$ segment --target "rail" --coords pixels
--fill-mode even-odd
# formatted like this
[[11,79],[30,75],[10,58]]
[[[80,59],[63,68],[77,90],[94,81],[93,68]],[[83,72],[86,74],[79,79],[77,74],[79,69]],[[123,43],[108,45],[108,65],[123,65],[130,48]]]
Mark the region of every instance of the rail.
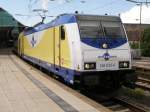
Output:
[[143,88],[142,89],[150,91],[150,80],[143,78],[139,77],[138,80],[138,82],[136,82],[136,86],[139,88]]
[[128,107],[129,108],[131,112],[149,112],[150,110],[150,109],[145,106],[134,101],[130,100],[130,98],[123,96],[117,96],[119,97],[115,97],[114,100],[116,100],[122,104]]

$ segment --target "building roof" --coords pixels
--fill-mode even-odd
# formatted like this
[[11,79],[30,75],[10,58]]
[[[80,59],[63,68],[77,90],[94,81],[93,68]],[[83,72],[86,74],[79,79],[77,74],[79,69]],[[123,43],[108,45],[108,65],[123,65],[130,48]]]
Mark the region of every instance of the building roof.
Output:
[[10,14],[2,8],[0,6],[0,27],[17,27],[24,26],[19,22]]

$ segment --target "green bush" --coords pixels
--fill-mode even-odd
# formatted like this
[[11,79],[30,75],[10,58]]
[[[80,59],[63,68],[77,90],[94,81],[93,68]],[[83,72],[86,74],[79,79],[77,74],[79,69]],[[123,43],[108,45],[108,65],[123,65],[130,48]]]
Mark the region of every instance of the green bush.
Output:
[[139,88],[132,89],[124,87],[123,86],[123,91],[122,89],[123,94],[133,98],[140,99],[142,99],[145,95],[144,90],[143,90]]
[[150,28],[146,29],[145,28],[143,35],[142,40],[141,38],[141,43],[142,55],[148,57],[150,57]]
[[134,43],[130,43],[131,50],[132,49],[138,49],[139,47],[139,43],[138,43],[132,42]]

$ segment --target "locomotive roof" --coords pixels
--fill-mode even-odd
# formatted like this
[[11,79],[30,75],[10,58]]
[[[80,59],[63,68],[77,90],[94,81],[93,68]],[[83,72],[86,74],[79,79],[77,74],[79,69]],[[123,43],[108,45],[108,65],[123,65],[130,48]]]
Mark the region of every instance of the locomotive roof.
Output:
[[121,18],[117,16],[101,15],[93,15],[77,14],[62,14],[58,16],[57,15],[56,19],[55,19],[50,22],[46,24],[41,24],[37,25],[34,27],[30,27],[24,30],[24,35],[28,35],[33,33],[36,32],[44,30],[51,27],[62,25],[62,24],[73,23],[77,22],[78,19],[80,21],[85,20],[98,20],[113,21],[119,21],[117,22],[122,21],[119,19]]
[[121,21],[120,17],[116,16],[106,15],[87,15],[81,14],[83,15],[80,14],[78,14],[76,15],[77,19],[82,20],[95,20],[108,21]]

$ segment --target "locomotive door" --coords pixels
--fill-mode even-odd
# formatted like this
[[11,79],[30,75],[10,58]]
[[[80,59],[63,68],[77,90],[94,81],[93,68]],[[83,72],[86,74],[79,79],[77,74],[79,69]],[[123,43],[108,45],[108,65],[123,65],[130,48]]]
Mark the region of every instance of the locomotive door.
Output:
[[55,68],[58,72],[59,69],[61,69],[61,57],[62,59],[61,54],[61,46],[62,48],[61,44],[61,40],[64,40],[65,38],[65,30],[63,25],[55,28],[54,29],[54,33],[55,31],[54,36],[54,44],[55,42],[54,47],[54,62]]
[[24,43],[23,39],[24,39],[22,35],[18,38],[18,52],[20,56],[23,55],[24,51]]
[[60,58],[61,60],[60,53],[60,28],[59,27],[55,27],[54,30],[54,66],[57,71],[60,69],[61,65]]

